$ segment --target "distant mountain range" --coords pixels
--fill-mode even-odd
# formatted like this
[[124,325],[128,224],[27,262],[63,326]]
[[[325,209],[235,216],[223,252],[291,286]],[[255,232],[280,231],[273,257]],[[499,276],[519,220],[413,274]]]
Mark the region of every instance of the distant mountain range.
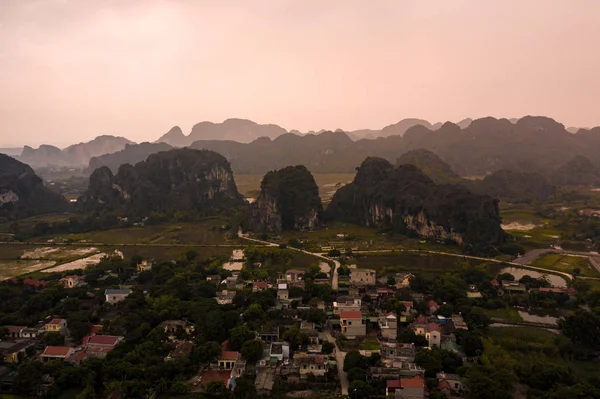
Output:
[[[456,124],[450,122],[433,124],[421,119],[406,119],[378,130],[326,131],[304,133],[294,130],[289,132],[276,125],[262,125],[245,119],[228,119],[221,123],[202,122],[195,125],[188,136],[178,127],[174,127],[156,142],[136,144],[122,137],[101,136],[89,142],[73,145],[63,149],[42,144],[37,150],[26,146],[17,158],[37,169],[43,167],[88,167],[89,174],[99,166],[108,165],[114,172],[123,163],[136,163],[144,160],[152,153],[187,146],[198,149],[209,149],[220,152],[228,158],[237,173],[261,173],[291,165],[302,164],[314,173],[351,172],[368,156],[382,157],[393,163],[404,154],[412,150],[427,149],[437,154],[459,175],[483,175],[502,169],[532,172],[554,169],[580,154],[595,162],[597,152],[600,148],[600,128],[580,129],[576,133],[551,119],[543,117],[526,117],[519,119],[496,119],[491,117],[474,120],[466,119]],[[14,149],[4,150],[14,154]]]
[[97,156],[122,150],[128,144],[136,144],[126,138],[104,135],[106,136],[100,136],[91,141],[72,145],[64,149],[49,145],[43,145],[36,149],[28,146],[24,147],[18,159],[34,168],[50,166],[75,167],[84,167],[88,165],[91,158]]
[[[579,131],[575,134],[569,133],[563,125],[549,118],[527,116],[515,122],[506,119],[484,118],[475,120],[465,127],[447,122],[435,131],[421,125],[411,126],[402,136],[398,135],[353,141],[346,132],[327,132],[303,135],[287,133],[273,139],[263,137],[248,143],[218,140],[202,140],[191,143],[190,148],[212,150],[224,155],[230,162],[235,173],[260,174],[292,165],[304,165],[313,173],[353,173],[362,160],[370,156],[380,157],[394,163],[405,154],[415,150],[427,150],[433,152],[448,165],[457,176],[483,176],[499,170],[511,170],[519,172],[543,174],[552,184],[556,178],[550,174],[578,156],[586,157],[592,166],[590,174],[595,175],[597,155],[600,151],[600,128]],[[146,143],[142,145],[130,145],[121,152],[92,159],[90,163],[90,171],[100,166],[107,166],[114,171],[123,163],[139,162],[152,153],[164,150],[168,143]],[[579,163],[564,167],[581,174],[589,165]],[[425,170],[437,166],[422,164],[418,166]],[[582,180],[595,184],[589,176]],[[554,184],[562,184],[567,180],[562,179]]]

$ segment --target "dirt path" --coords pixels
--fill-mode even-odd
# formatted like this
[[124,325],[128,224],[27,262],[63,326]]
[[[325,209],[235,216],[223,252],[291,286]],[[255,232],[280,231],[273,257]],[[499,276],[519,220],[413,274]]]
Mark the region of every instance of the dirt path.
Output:
[[336,341],[329,332],[325,332],[325,336],[327,340],[335,345],[335,355],[337,364],[338,372],[339,379],[341,387],[342,395],[348,395],[349,382],[347,373],[343,371],[345,357],[347,352],[340,351],[338,347]]

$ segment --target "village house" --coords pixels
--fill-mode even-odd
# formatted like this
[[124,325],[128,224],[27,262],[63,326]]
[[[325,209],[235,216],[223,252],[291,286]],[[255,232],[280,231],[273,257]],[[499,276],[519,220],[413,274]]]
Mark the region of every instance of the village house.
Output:
[[131,289],[106,289],[105,292],[105,296],[106,302],[114,305],[115,304],[122,301],[129,295],[133,292],[132,291]]
[[19,363],[23,361],[27,357],[26,349],[34,344],[32,341],[24,341],[16,342],[6,341],[2,341],[0,344],[0,358],[2,358],[4,363]]
[[340,325],[343,333],[347,338],[351,338],[362,337],[366,335],[366,326],[362,319],[362,313],[359,311],[341,311],[340,314]]
[[67,320],[60,318],[53,318],[49,323],[45,324],[45,332],[56,332],[61,334],[62,335],[66,335],[67,333]]
[[63,361],[72,356],[75,352],[74,348],[70,347],[58,346],[47,346],[44,351],[40,356],[40,360],[43,362],[47,362],[59,359]]
[[258,281],[253,283],[253,292],[258,292],[263,291],[269,288],[269,284],[266,282]]
[[258,334],[259,339],[264,342],[268,343],[272,342],[276,342],[279,340],[280,334],[279,327],[277,326],[262,326],[261,329]]
[[318,345],[320,342],[318,333],[315,327],[315,323],[312,322],[302,321],[300,325],[300,332],[304,334],[308,337],[311,345]]
[[522,294],[527,292],[527,289],[525,285],[516,281],[514,281],[502,280],[500,284],[501,284],[501,289],[498,293],[518,294]]
[[418,375],[411,378],[402,378],[395,380],[386,380],[386,397],[390,397],[406,399],[423,399],[425,395],[425,380],[423,376]]
[[288,285],[285,283],[279,283],[278,286],[277,296],[278,300],[283,301],[287,301],[289,298],[289,294]]
[[27,327],[25,326],[17,326],[7,325],[9,326],[4,326],[0,327],[6,329],[7,333],[6,337],[9,338],[15,339],[23,337],[22,336],[22,331]]
[[427,324],[415,324],[415,334],[418,335],[423,336],[427,339],[429,348],[440,347],[441,343],[441,329],[438,323],[431,322]]
[[406,274],[402,273],[397,273],[395,277],[396,284],[396,288],[399,289],[406,289],[410,288],[410,280],[414,278],[415,277],[414,275],[410,273]]
[[338,315],[343,311],[361,311],[362,301],[360,298],[341,297],[336,301],[333,302],[333,314]]
[[189,341],[181,341],[177,343],[176,342],[174,350],[164,359],[165,362],[174,361],[182,361],[187,359],[190,357],[193,347],[193,343]]
[[451,320],[455,330],[461,329],[464,330],[469,330],[467,323],[466,323],[461,315],[451,315]]
[[397,335],[398,328],[397,327],[398,323],[398,319],[395,313],[391,312],[387,314],[379,316],[378,324],[383,338],[392,339],[396,339]]
[[298,367],[300,375],[305,376],[310,374],[321,377],[326,375],[329,369],[327,360],[324,355],[302,354],[296,354],[294,357],[294,365]]
[[143,260],[141,263],[137,264],[137,268],[138,272],[142,272],[149,271],[152,269],[153,265],[153,263],[146,260]]
[[85,281],[85,276],[70,275],[63,278],[59,280],[63,285],[64,287],[69,289],[73,288],[82,287],[86,286],[87,284]]
[[231,351],[222,351],[218,359],[217,363],[220,370],[233,370],[235,366],[236,362],[240,361],[240,356],[239,352]]
[[350,269],[350,282],[355,285],[363,286],[370,285],[376,285],[376,274],[375,270],[369,269]]
[[269,349],[269,357],[278,361],[282,361],[290,358],[290,347],[288,343],[284,342],[272,342]]
[[234,291],[223,290],[218,293],[217,294],[216,300],[219,305],[223,305],[232,304],[236,294],[236,292]]
[[176,334],[180,332],[190,335],[195,332],[195,325],[186,320],[166,320],[160,324],[164,329],[165,333],[170,334],[168,335]]
[[293,269],[291,269],[285,272],[285,278],[288,282],[292,283],[296,283],[301,281],[304,279],[305,271],[301,270]]
[[382,357],[396,358],[401,361],[413,363],[416,355],[416,348],[414,343],[384,342],[383,342],[381,344],[381,353]]
[[433,300],[429,300],[427,304],[427,308],[430,314],[435,314],[439,309],[439,305]]
[[83,338],[82,344],[84,348],[86,353],[89,357],[104,358],[111,351],[121,342],[125,339],[121,336],[97,335],[89,336]]
[[448,396],[455,394],[460,394],[464,392],[465,388],[462,377],[458,375],[454,374],[448,374],[444,372],[439,372],[436,376],[438,380],[438,388]]

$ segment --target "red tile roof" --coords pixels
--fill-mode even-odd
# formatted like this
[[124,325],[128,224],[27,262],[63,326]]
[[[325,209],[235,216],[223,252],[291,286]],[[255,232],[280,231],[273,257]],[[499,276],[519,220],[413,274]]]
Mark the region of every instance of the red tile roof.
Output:
[[387,380],[386,383],[386,387],[389,389],[394,389],[392,390],[400,389],[402,385],[400,380]]
[[423,315],[419,315],[417,319],[417,323],[420,324],[425,324],[429,321],[428,320],[427,316]]
[[268,283],[266,282],[255,282],[254,285],[254,287],[261,288],[268,288]]
[[237,360],[239,356],[239,353],[235,351],[223,351],[220,356],[220,359],[229,360]]
[[43,356],[49,356],[64,357],[68,356],[69,352],[72,348],[68,347],[58,346],[47,346],[44,351],[42,355]]
[[79,363],[87,359],[87,355],[84,351],[80,351],[78,352],[77,352],[73,355],[69,357],[68,361]]
[[430,332],[435,331],[440,332],[441,330],[439,324],[435,323],[429,323],[427,326],[427,330]]
[[438,389],[442,390],[445,389],[451,390],[452,389],[450,384],[449,382],[445,380],[441,380],[438,385]]
[[407,309],[409,309],[414,307],[413,302],[414,301],[404,301],[402,302]]
[[118,342],[121,337],[117,336],[101,335],[95,335],[90,337],[85,337],[89,339],[83,341],[88,345],[113,346],[115,346]]
[[425,386],[425,381],[423,376],[418,375],[411,378],[404,378],[400,379],[401,385],[402,387],[407,388],[424,388]]
[[60,318],[55,318],[51,320],[48,324],[53,325],[62,324],[60,323],[64,321],[64,319]]
[[14,334],[20,333],[22,329],[26,328],[26,326],[2,326],[2,327],[7,329],[9,333]]
[[341,311],[340,314],[340,319],[362,319],[362,313],[359,311]]
[[439,308],[439,306],[435,301],[431,300],[427,304],[429,308],[434,307]]

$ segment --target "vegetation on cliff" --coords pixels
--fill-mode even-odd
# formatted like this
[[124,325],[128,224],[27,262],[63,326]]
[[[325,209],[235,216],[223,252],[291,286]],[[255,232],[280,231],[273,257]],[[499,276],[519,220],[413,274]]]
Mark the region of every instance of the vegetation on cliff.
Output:
[[318,187],[312,175],[305,166],[300,165],[296,166],[289,166],[280,170],[270,172],[265,175],[261,183],[261,193],[250,209],[247,225],[251,230],[279,232],[283,230],[310,229],[317,227],[320,222],[322,206],[318,191]]
[[477,251],[486,250],[502,242],[504,237],[501,227],[497,200],[487,196],[477,195],[463,187],[455,185],[437,185],[414,165],[402,165],[395,167],[384,159],[371,157],[366,159],[361,165],[353,182],[337,191],[326,211],[326,219],[331,220],[339,220],[401,232],[461,243],[466,247]]
[[65,198],[47,188],[40,177],[36,175],[31,167],[4,154],[0,154],[0,218],[5,218],[9,219],[22,218],[40,214],[66,211],[69,205]]
[[224,212],[234,206],[243,204],[243,199],[237,190],[229,163],[222,155],[206,150],[177,149],[152,155],[146,160],[133,166],[128,164],[122,165],[115,176],[108,167],[99,168],[92,173],[88,189],[78,200],[79,206],[85,210],[106,211],[118,211],[125,215],[136,217],[148,216],[152,212],[160,212],[171,213],[177,211],[190,211],[208,215]]

